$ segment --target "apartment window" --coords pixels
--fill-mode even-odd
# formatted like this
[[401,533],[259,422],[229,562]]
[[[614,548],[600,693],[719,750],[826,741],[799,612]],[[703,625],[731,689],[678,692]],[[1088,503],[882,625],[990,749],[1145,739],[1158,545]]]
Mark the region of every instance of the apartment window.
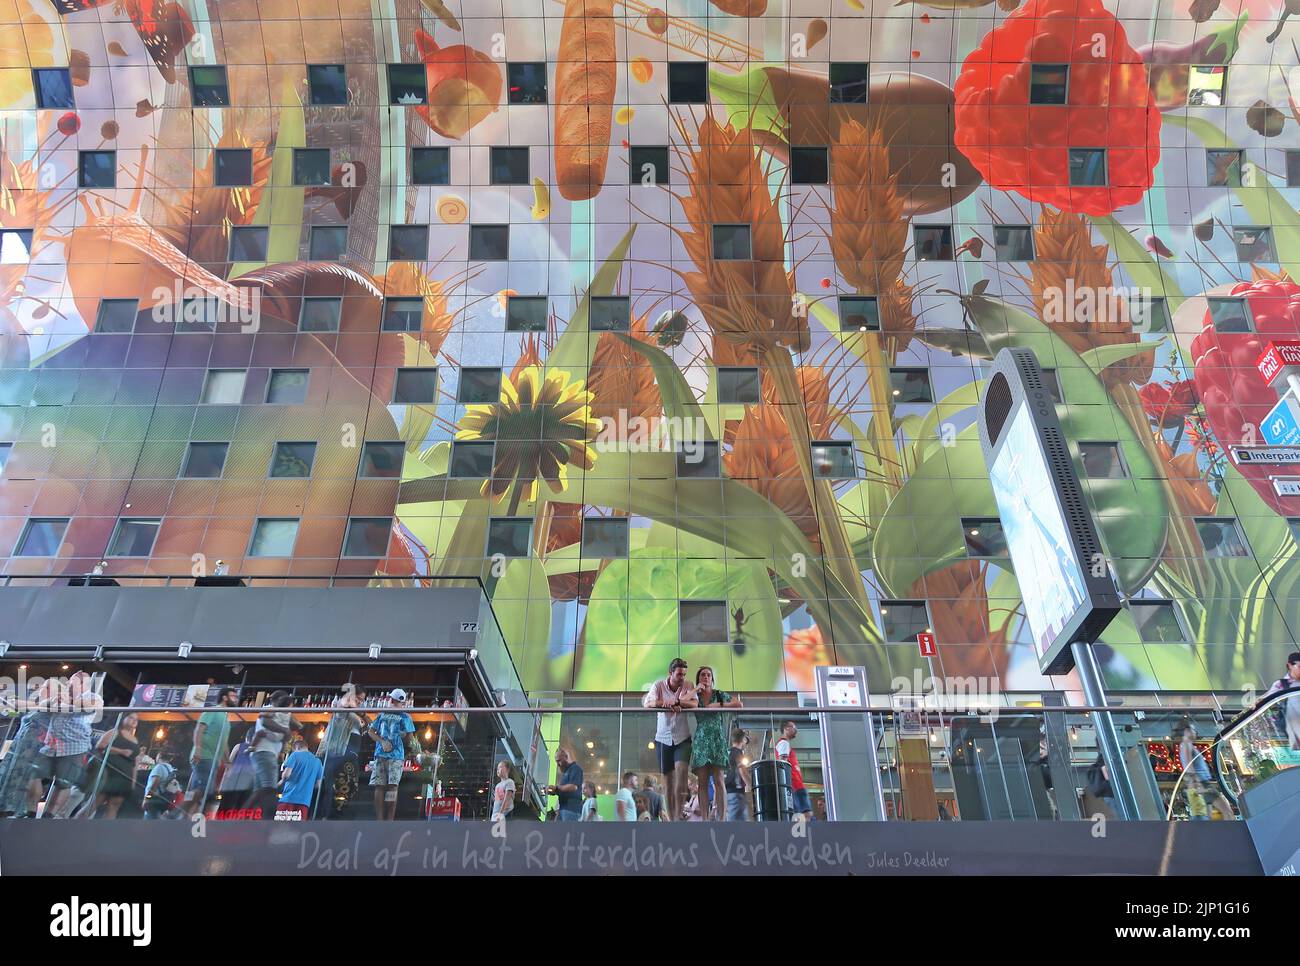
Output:
[[928,369],[924,368],[891,368],[889,374],[891,393],[894,403],[933,403],[933,397]]
[[1195,518],[1194,523],[1207,558],[1245,557],[1250,554],[1235,518]]
[[999,518],[972,518],[962,517],[961,522],[967,557],[976,557],[1007,558],[1009,554],[1005,533]]
[[0,443],[0,472],[4,472],[3,471],[12,452],[13,444],[9,442]]
[[312,149],[293,149],[293,183],[297,186],[322,186],[331,184],[330,153],[328,148],[316,148]]
[[880,320],[878,300],[875,296],[840,296],[838,300],[841,331],[850,331],[855,330],[863,332],[880,330]]
[[30,229],[6,229],[0,231],[0,264],[24,264],[30,261],[34,232]]
[[951,261],[953,257],[953,234],[951,225],[918,225],[913,228],[915,256],[918,260],[937,261]]
[[310,228],[309,245],[309,260],[320,262],[336,262],[341,260],[346,253],[348,230],[346,226],[314,226]]
[[1032,228],[1024,226],[994,225],[994,236],[996,259],[1000,262],[1034,261],[1034,252]]
[[468,368],[460,370],[457,392],[457,402],[463,404],[490,404],[499,401],[501,388],[501,370],[494,368]]
[[581,556],[587,558],[620,559],[628,557],[629,539],[629,521],[622,517],[584,517],[582,521]]
[[849,442],[833,441],[813,441],[811,445],[812,466],[814,476],[823,479],[849,479],[857,476],[853,444]]
[[719,402],[725,404],[758,404],[761,398],[761,384],[759,370],[755,367],[717,367]]
[[281,442],[276,444],[268,471],[268,478],[310,478],[316,449],[316,442]]
[[311,105],[341,105],[347,103],[346,71],[344,65],[308,65],[308,76]]
[[1148,643],[1177,643],[1186,640],[1171,601],[1143,601],[1130,601],[1127,605],[1142,641]]
[[867,104],[869,82],[869,64],[865,62],[832,62],[829,67],[830,103]]
[[708,80],[708,64],[704,61],[675,61],[668,64],[669,104],[706,104],[708,100],[709,85]]
[[489,442],[454,441],[452,445],[452,449],[447,476],[454,478],[488,479],[493,473],[495,443]]
[[156,519],[120,519],[110,540],[106,556],[111,557],[148,557],[152,552],[161,521]]
[[718,443],[713,441],[693,440],[678,442],[676,449],[676,476],[683,479],[698,478],[718,478],[720,474],[720,460]]
[[1216,331],[1226,333],[1247,333],[1253,331],[1253,322],[1246,299],[1237,297],[1208,297],[1207,300],[1210,316]]
[[829,172],[828,151],[826,147],[792,146],[790,150],[790,162],[791,180],[792,184],[817,185],[827,184]]
[[506,330],[512,332],[529,332],[544,331],[547,323],[548,301],[545,296],[507,296],[507,305]]
[[1042,371],[1043,380],[1055,405],[1063,405],[1063,397],[1058,375],[1057,369],[1053,368],[1044,368]]
[[250,539],[247,556],[251,558],[284,557],[292,557],[299,526],[299,520],[291,518],[259,518],[255,522]]
[[116,151],[78,151],[78,184],[79,188],[106,189],[115,187],[116,179]]
[[727,643],[728,639],[729,621],[726,601],[720,600],[679,601],[679,614],[680,642],[685,644]]
[[1300,150],[1290,150],[1286,152],[1286,177],[1288,187],[1300,187]]
[[529,147],[491,147],[489,163],[490,171],[490,183],[494,185],[527,185],[529,181]]
[[181,478],[192,479],[214,479],[222,476],[228,449],[228,442],[190,442],[181,473]]
[[252,184],[252,172],[253,166],[251,149],[215,149],[214,154],[214,185],[220,187],[230,187],[247,186]]
[[394,385],[393,404],[403,404],[427,405],[435,402],[437,387],[437,368],[429,367],[427,368],[398,368]]
[[106,299],[100,300],[94,327],[94,333],[128,333],[133,331],[138,311],[138,299]]
[[1278,261],[1270,228],[1248,227],[1250,228],[1233,228],[1232,233],[1238,262],[1246,263],[1269,263]]
[[246,375],[246,369],[213,369],[207,371],[200,401],[205,404],[239,405],[242,399]]
[[1243,152],[1239,150],[1206,150],[1206,161],[1207,183],[1211,186],[1241,187],[1241,179]]
[[507,64],[508,102],[513,105],[522,104],[547,104],[547,67],[545,62],[519,62]]
[[67,518],[33,518],[28,521],[15,548],[13,556],[34,557],[52,557],[57,555],[69,522]]
[[304,297],[301,304],[299,326],[300,331],[309,332],[335,332],[339,330],[342,303],[341,297]]
[[190,66],[190,73],[192,101],[194,107],[227,107],[230,102],[227,84],[226,68],[222,66]]
[[1189,106],[1222,106],[1226,97],[1227,67],[1220,65],[1194,65],[1189,68],[1188,83],[1188,97],[1187,102]]
[[306,402],[310,371],[306,369],[272,369],[269,376],[266,403],[271,404],[301,404]]
[[422,64],[393,64],[388,66],[389,104],[395,105],[419,105],[426,103],[426,67]]
[[1085,478],[1094,479],[1119,479],[1126,478],[1128,474],[1118,443],[1112,442],[1080,442],[1078,445]]
[[342,556],[347,557],[386,557],[392,526],[392,519],[388,517],[378,518],[359,517],[349,519],[345,535]]
[[390,225],[389,246],[389,261],[423,261],[427,260],[429,231],[427,225]]
[[469,250],[469,259],[476,261],[503,261],[508,259],[509,247],[509,226],[504,224],[498,225],[472,225],[470,229]]
[[1106,186],[1107,180],[1106,149],[1090,148],[1073,148],[1068,151],[1069,182],[1071,186]]
[[422,326],[424,306],[423,297],[396,297],[385,299],[381,330],[392,332],[419,332]]
[[750,260],[752,256],[751,229],[749,225],[735,224],[716,224],[712,226],[713,256],[716,260]]
[[930,631],[930,623],[925,601],[881,601],[880,610],[882,621],[882,630],[886,641],[899,643],[904,642],[915,642],[918,634]]
[[1069,64],[1032,64],[1031,69],[1030,94],[1030,105],[1063,105],[1068,103],[1068,86]]
[[1134,324],[1134,328],[1139,331],[1160,332],[1170,331],[1172,327],[1166,301],[1164,297],[1153,297],[1147,298],[1139,296],[1131,299],[1128,305],[1129,314]]
[[[1300,545],[1300,517],[1287,518],[1287,523],[1291,533],[1292,540]],[[3,469],[3,454],[0,454],[0,469]]]
[[256,262],[266,262],[269,242],[269,229],[262,227],[244,227],[232,227],[230,237],[230,261],[235,262],[243,261]]
[[411,172],[411,182],[415,185],[446,185],[450,183],[450,156],[449,149],[445,147],[417,147],[412,149]]
[[630,327],[630,298],[625,296],[593,296],[589,303],[589,330],[594,331],[605,331],[628,332]]
[[489,519],[486,549],[486,556],[491,557],[499,556],[510,558],[525,557],[529,556],[532,521],[529,517],[507,517]]
[[400,478],[404,463],[405,445],[401,442],[367,442],[364,446],[358,473],[359,478]]
[[215,333],[220,312],[219,299],[206,297],[186,297],[181,300],[175,319],[175,331],[182,334]]
[[41,109],[74,109],[73,89],[69,68],[38,68],[33,71],[37,107]]
[[667,146],[631,146],[629,150],[629,183],[650,186],[670,183],[669,152]]

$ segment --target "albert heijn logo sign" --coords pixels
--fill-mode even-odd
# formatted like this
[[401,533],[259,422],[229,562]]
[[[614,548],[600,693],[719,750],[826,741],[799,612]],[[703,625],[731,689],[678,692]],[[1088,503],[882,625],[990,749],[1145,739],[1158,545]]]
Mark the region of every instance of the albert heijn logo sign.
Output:
[[1259,371],[1267,383],[1271,384],[1291,368],[1300,375],[1300,340],[1276,340],[1271,342],[1259,357],[1256,364]]

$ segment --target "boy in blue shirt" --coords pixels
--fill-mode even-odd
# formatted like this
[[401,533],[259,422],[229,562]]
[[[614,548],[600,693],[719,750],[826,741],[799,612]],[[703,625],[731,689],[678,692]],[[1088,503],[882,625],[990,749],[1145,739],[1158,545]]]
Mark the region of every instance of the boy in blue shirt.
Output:
[[286,760],[282,770],[282,792],[276,811],[276,820],[302,821],[306,819],[317,787],[323,774],[324,766],[317,756],[308,751],[306,740],[299,736],[293,741],[293,750]]
[[[398,789],[406,757],[405,736],[416,731],[411,715],[403,711],[383,711],[375,718],[366,733],[375,740],[374,758],[371,763],[370,785],[375,788],[375,800],[376,820],[395,820]],[[405,704],[407,696],[403,689],[392,689],[388,696],[390,704],[400,706]]]

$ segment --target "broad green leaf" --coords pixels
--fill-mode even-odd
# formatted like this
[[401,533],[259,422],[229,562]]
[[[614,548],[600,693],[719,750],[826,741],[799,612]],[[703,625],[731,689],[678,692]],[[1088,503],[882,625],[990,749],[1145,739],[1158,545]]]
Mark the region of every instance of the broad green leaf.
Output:
[[1091,220],[1125,270],[1138,286],[1150,290],[1155,297],[1164,297],[1171,317],[1185,298],[1175,278],[1165,271],[1153,255],[1126,228],[1110,215],[1102,216],[1091,216]]
[[756,131],[764,131],[785,138],[786,120],[776,102],[771,82],[767,76],[767,65],[757,64],[737,73],[709,70],[710,98],[723,106],[728,123],[738,130],[749,127]]
[[632,224],[597,271],[590,285],[580,300],[576,309],[545,360],[546,367],[580,373],[588,372],[596,341],[588,326],[588,313],[590,298],[594,296],[607,296],[613,293],[626,256],[637,226]]
[[[653,370],[663,403],[665,416],[684,420],[697,420],[694,424],[702,427],[709,434],[709,426],[691,388],[677,366],[667,354],[657,347],[644,342],[624,333],[613,333],[621,340],[647,360]],[[704,438],[713,439],[710,434]]]
[[1080,355],[1081,360],[1095,373],[1099,373],[1106,368],[1117,363],[1160,348],[1165,343],[1162,339],[1152,342],[1128,343],[1120,343],[1102,346],[1086,351]]
[[551,603],[550,588],[542,562],[534,555],[509,561],[503,574],[492,590],[491,603],[504,639],[516,665],[524,667],[529,686],[545,689],[557,684],[566,688],[571,677],[572,654],[552,656],[549,652],[551,617]]
[[294,185],[293,172],[294,149],[306,147],[306,130],[304,112],[292,81],[286,78],[278,122],[270,177],[252,223],[268,228],[267,262],[242,262],[231,265],[228,278],[236,278],[264,265],[296,261],[298,257],[306,188]]

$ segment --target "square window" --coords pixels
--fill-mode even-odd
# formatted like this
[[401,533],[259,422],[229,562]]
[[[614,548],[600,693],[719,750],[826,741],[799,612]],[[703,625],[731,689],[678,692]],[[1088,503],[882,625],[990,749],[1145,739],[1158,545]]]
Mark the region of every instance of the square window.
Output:
[[503,261],[508,259],[509,247],[509,225],[472,225],[470,229],[469,252],[469,259],[476,261]]
[[718,394],[719,402],[725,404],[758,404],[761,398],[761,384],[759,370],[755,367],[718,367]]
[[388,68],[389,103],[393,105],[418,105],[426,103],[426,81],[427,77],[425,65],[420,64],[390,64]]
[[339,328],[342,303],[341,297],[304,297],[302,301],[300,313],[299,330],[305,332],[337,332]]
[[857,476],[853,444],[849,442],[833,441],[814,441],[811,445],[813,476],[823,479],[849,479]]
[[1206,150],[1206,169],[1207,185],[1215,186],[1242,187],[1242,168],[1243,152],[1239,150]]
[[975,557],[1008,558],[1009,554],[1005,533],[999,518],[972,518],[962,517],[961,521],[967,556]]
[[100,300],[93,332],[98,333],[128,333],[133,331],[138,311],[138,299],[106,299]]
[[1300,150],[1288,150],[1286,153],[1286,178],[1288,187],[1300,187]]
[[13,448],[13,444],[9,442],[0,443],[0,472],[3,472]]
[[719,444],[714,441],[694,440],[678,442],[676,446],[676,476],[681,479],[700,478],[718,478],[720,474]]
[[69,68],[38,68],[33,71],[36,102],[38,109],[74,109],[73,88]]
[[676,61],[668,63],[669,104],[707,104],[709,88],[708,75],[708,64],[704,61]]
[[392,519],[388,517],[380,518],[367,518],[357,517],[349,520],[344,540],[343,557],[386,557],[392,528]]
[[628,557],[629,537],[629,522],[627,518],[619,517],[584,517],[582,521],[581,548],[581,556],[588,558],[621,559]]
[[190,66],[190,73],[192,101],[194,107],[225,107],[230,105],[225,66]]
[[51,557],[56,556],[61,545],[69,521],[65,518],[33,518],[28,521],[14,551],[14,556],[37,557]]
[[933,398],[928,369],[924,368],[891,368],[889,372],[891,394],[895,403],[933,403]]
[[918,634],[931,631],[927,608],[924,601],[893,601],[885,600],[880,602],[880,611],[882,619],[882,630],[886,641],[895,643],[915,642]]
[[630,146],[629,151],[629,184],[640,184],[646,186],[665,185],[670,183],[669,152],[667,146]]
[[1220,65],[1194,65],[1189,68],[1187,102],[1189,106],[1222,106],[1226,95],[1227,67]]
[[829,67],[830,103],[839,103],[863,104],[867,103],[869,84],[869,64],[865,62],[832,62]]
[[282,442],[276,444],[268,472],[268,478],[307,478],[311,476],[316,446],[315,442]]
[[255,521],[248,549],[247,556],[259,558],[268,557],[292,557],[299,526],[299,520],[291,518],[283,519],[261,518]]
[[490,183],[494,185],[527,185],[529,181],[529,147],[491,147],[490,152]]
[[252,172],[253,166],[251,149],[215,149],[214,154],[214,185],[218,187],[228,187],[247,186],[252,184]]
[[1185,638],[1172,603],[1168,601],[1129,601],[1128,607],[1138,631],[1140,640],[1147,643],[1174,643],[1183,642]]
[[179,305],[175,320],[175,331],[179,333],[215,333],[220,313],[220,302],[214,297],[185,297]]
[[308,65],[308,76],[311,105],[341,105],[347,103],[346,71],[344,65]]
[[310,228],[309,257],[310,261],[329,262],[339,262],[346,253],[348,230],[346,226],[314,226]]
[[994,225],[994,235],[996,259],[1000,262],[1034,261],[1033,235],[1031,227],[1026,226]]
[[598,332],[607,331],[628,332],[630,327],[630,298],[625,296],[592,296],[589,303],[589,330]]
[[507,68],[508,92],[508,102],[513,105],[522,104],[547,104],[547,66],[545,62],[524,62],[522,63],[508,63]]
[[1106,149],[1088,148],[1071,148],[1068,153],[1069,185],[1074,186],[1106,186],[1107,180]]
[[928,226],[916,225],[914,229],[915,256],[918,260],[939,261],[951,261],[953,257],[953,234],[951,225],[932,225]]
[[189,447],[181,473],[181,478],[192,479],[214,479],[222,476],[228,449],[228,442],[191,442]]
[[727,605],[725,601],[695,601],[679,601],[679,614],[680,640],[682,644],[727,643],[729,627]]
[[428,225],[395,225],[390,227],[389,254],[389,261],[426,261],[428,252]]
[[230,237],[230,262],[266,262],[269,240],[269,229],[264,227],[232,227]]
[[122,519],[117,524],[106,553],[106,557],[149,557],[152,551],[160,525],[160,520]]
[[367,442],[364,447],[358,473],[359,478],[400,478],[404,463],[405,445],[401,442]]
[[512,332],[533,332],[544,331],[547,325],[548,299],[544,296],[507,296],[507,309],[506,330]]
[[411,183],[415,185],[446,185],[450,183],[450,156],[449,149],[445,147],[417,147],[412,149],[411,174]]
[[246,374],[245,369],[214,369],[207,372],[200,402],[206,404],[239,405],[242,400]]
[[91,188],[106,189],[116,187],[116,151],[78,151],[78,187],[83,188]]
[[393,404],[406,404],[427,405],[435,402],[437,389],[437,368],[429,367],[427,368],[399,368],[395,377]]
[[752,259],[751,230],[749,225],[733,224],[716,224],[712,226],[713,254],[716,260],[748,260]]
[[841,331],[857,331],[864,332],[880,330],[880,320],[878,300],[875,296],[840,296],[838,300]]
[[297,186],[318,186],[329,185],[331,181],[330,160],[330,152],[328,148],[300,149],[293,151],[293,183]]
[[489,520],[486,550],[487,557],[500,556],[509,558],[526,557],[530,555],[530,543],[532,519],[527,517],[519,518],[493,518]]
[[486,479],[491,477],[493,469],[495,444],[490,442],[453,441],[447,476],[454,478]]
[[268,378],[267,404],[300,404],[306,403],[310,369],[272,369]]
[[1031,69],[1030,98],[1029,102],[1033,105],[1063,105],[1068,103],[1068,86],[1069,64],[1032,64]]
[[502,371],[495,368],[467,368],[460,371],[457,392],[457,402],[463,404],[489,404],[497,402],[500,398]]
[[[1300,545],[1300,517],[1287,518],[1287,523],[1290,529],[1292,540]],[[2,462],[0,462],[0,469],[4,468]]]
[[1042,368],[1043,381],[1046,387],[1055,404],[1059,406],[1063,404],[1063,396],[1056,368]]
[[1136,331],[1161,332],[1171,331],[1172,327],[1165,297],[1145,297],[1137,296],[1129,300],[1128,311]]
[[1196,518],[1194,522],[1207,558],[1248,557],[1249,552],[1235,518]]
[[419,332],[422,326],[424,307],[424,301],[422,297],[385,298],[382,325],[382,331],[399,332]]
[[34,232],[30,229],[6,229],[0,231],[0,264],[24,264],[30,261],[30,257]]
[[1118,479],[1127,478],[1128,474],[1118,443],[1112,442],[1079,442],[1079,449],[1083,470],[1083,477],[1090,479]]
[[828,152],[827,147],[792,146],[790,150],[791,183],[796,184],[814,185],[827,183],[829,171]]
[[1216,332],[1233,333],[1247,333],[1253,331],[1253,323],[1248,304],[1246,299],[1234,297],[1207,297],[1209,312]]
[[1232,233],[1238,262],[1246,263],[1267,263],[1278,262],[1270,228],[1250,227],[1248,228],[1233,228]]

